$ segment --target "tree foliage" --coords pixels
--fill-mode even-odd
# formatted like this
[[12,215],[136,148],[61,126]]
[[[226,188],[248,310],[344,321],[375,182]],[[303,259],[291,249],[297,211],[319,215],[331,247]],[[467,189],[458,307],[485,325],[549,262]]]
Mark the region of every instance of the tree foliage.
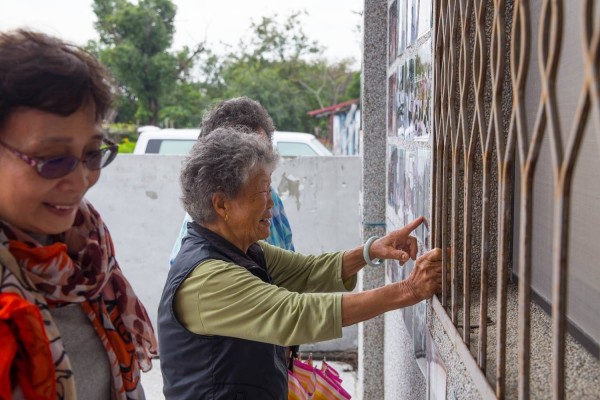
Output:
[[251,24],[252,34],[247,41],[241,41],[237,49],[231,52],[223,59],[219,68],[221,75],[224,98],[245,95],[259,100],[270,112],[278,129],[294,131],[311,131],[318,122],[307,115],[308,111],[325,107],[351,98],[349,90],[356,74],[351,68],[352,60],[345,60],[332,63],[323,58],[323,50],[316,41],[309,40],[302,28],[302,20],[306,13],[294,12],[281,23],[277,16],[263,17],[260,22]]
[[171,121],[176,127],[197,126],[203,112],[210,104],[230,97],[247,96],[260,101],[272,116],[279,130],[312,131],[318,122],[307,115],[308,111],[358,97],[359,83],[358,72],[352,70],[352,59],[330,63],[323,56],[323,50],[317,41],[309,39],[302,28],[302,19],[306,17],[306,12],[294,12],[282,21],[277,15],[264,17],[260,21],[251,23],[251,35],[224,54],[217,55],[203,42],[192,48],[184,48],[176,52],[171,50],[174,33],[174,22],[176,7],[171,0],[139,0],[136,5],[127,0],[94,0],[93,8],[97,18],[96,26],[101,40],[89,46],[111,70],[119,82],[118,120],[157,125],[161,121]]
[[[98,21],[95,25],[100,37],[99,43],[90,44],[92,48],[97,52],[101,60],[109,67],[119,83],[121,98],[117,102],[120,120],[133,118],[146,124],[157,125],[165,110],[171,110],[176,104],[169,104],[168,100],[179,100],[186,94],[190,94],[189,83],[185,81],[193,64],[193,57],[203,50],[203,43],[195,51],[185,48],[177,53],[169,52],[175,31],[174,24],[176,7],[171,0],[141,0],[136,4],[123,0],[94,0],[93,9]],[[196,95],[184,100],[198,100]]]

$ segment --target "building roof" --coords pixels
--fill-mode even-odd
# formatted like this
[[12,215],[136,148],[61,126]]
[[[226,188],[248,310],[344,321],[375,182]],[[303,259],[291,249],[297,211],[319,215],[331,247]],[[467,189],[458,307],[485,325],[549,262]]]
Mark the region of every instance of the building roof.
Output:
[[354,104],[358,104],[360,99],[352,99],[347,101],[336,104],[323,108],[307,112],[308,115],[314,117],[322,117],[334,113],[334,114],[340,111],[344,111]]

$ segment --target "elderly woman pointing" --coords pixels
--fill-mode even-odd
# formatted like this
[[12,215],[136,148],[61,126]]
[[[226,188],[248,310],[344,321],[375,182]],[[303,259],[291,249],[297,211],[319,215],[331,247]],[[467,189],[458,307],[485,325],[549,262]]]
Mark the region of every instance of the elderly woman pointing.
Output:
[[417,241],[409,234],[423,221],[419,218],[403,228],[371,242],[366,250],[361,246],[348,251],[307,256],[274,247],[263,241],[269,234],[272,203],[270,192],[271,176],[278,158],[269,144],[255,135],[249,135],[235,128],[220,128],[197,142],[184,166],[181,177],[184,207],[196,222],[189,223],[189,232],[168,276],[159,309],[158,331],[166,399],[238,399],[287,399],[287,372],[283,345],[321,341],[342,337],[342,327],[366,320],[387,311],[415,304],[441,289],[441,251],[436,249],[420,257],[412,274],[407,280],[360,293],[340,293],[354,289],[357,272],[371,259],[397,259],[404,262],[417,256]]

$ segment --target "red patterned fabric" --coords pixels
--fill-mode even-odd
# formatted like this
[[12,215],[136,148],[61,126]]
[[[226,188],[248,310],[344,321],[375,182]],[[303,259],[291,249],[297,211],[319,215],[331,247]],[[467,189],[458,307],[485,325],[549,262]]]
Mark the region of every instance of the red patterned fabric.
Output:
[[42,246],[26,233],[0,222],[0,292],[15,292],[39,308],[46,327],[46,337],[50,340],[55,369],[56,398],[70,398],[75,389],[70,363],[58,331],[48,310],[48,304],[59,306],[63,303],[80,303],[98,334],[107,352],[112,371],[115,397],[119,399],[138,399],[144,396],[140,384],[140,369],[147,372],[151,367],[151,358],[157,355],[157,341],[147,313],[117,264],[111,237],[98,212],[87,202],[83,200],[71,229],[58,237],[56,242],[49,246]]
[[7,400],[12,399],[12,391],[18,384],[26,399],[43,400],[50,400],[55,399],[56,390],[54,365],[49,342],[45,334],[42,318],[38,308],[15,293],[0,293],[0,347],[0,399]]

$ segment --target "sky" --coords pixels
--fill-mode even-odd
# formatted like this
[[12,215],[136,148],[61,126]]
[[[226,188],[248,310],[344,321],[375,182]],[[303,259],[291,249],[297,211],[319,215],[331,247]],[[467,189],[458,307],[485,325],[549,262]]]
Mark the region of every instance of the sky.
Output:
[[[250,25],[252,20],[257,22],[264,16],[280,15],[281,20],[295,10],[305,10],[310,14],[302,19],[305,23],[303,29],[309,38],[318,40],[320,44],[326,48],[324,55],[330,60],[335,61],[345,58],[354,58],[357,68],[360,64],[361,39],[356,27],[362,23],[363,0],[303,0],[294,2],[287,0],[173,0],[178,7],[175,24],[176,28],[173,49],[179,49],[185,45],[191,46],[206,39],[212,49],[218,51],[222,47],[221,43],[236,45],[242,37],[251,34]],[[91,39],[98,39],[93,25],[96,18],[92,10],[92,0],[0,0],[0,31],[24,26],[52,34],[78,44],[84,44]]]

